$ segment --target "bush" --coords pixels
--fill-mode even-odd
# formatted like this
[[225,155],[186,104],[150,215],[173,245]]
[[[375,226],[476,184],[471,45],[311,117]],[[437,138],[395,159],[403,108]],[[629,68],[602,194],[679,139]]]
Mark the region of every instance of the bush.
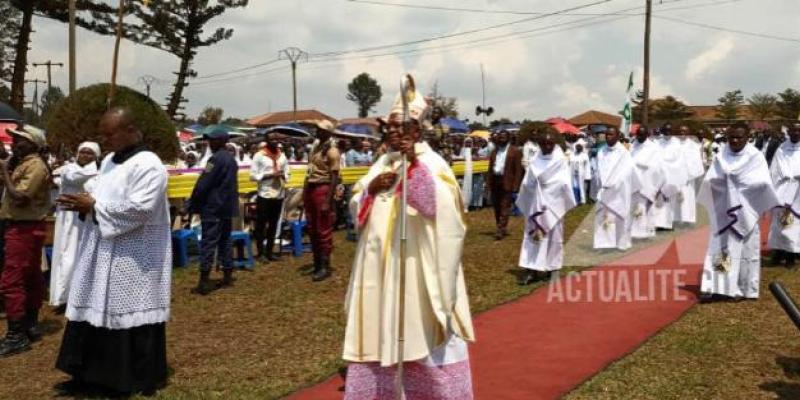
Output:
[[[46,127],[48,144],[53,152],[73,154],[82,141],[95,141],[103,145],[103,140],[98,130],[98,122],[107,108],[107,99],[109,84],[98,84],[82,88],[60,102],[51,115]],[[144,137],[145,144],[165,162],[174,161],[179,148],[175,128],[166,113],[154,101],[143,94],[123,86],[117,86],[113,105],[128,107],[134,115],[135,120]]]
[[541,121],[525,121],[521,126],[518,135],[518,144],[520,145],[524,144],[527,140],[531,139],[536,142],[543,133],[551,133],[555,138],[556,144],[563,145],[565,138],[554,128],[548,123]]

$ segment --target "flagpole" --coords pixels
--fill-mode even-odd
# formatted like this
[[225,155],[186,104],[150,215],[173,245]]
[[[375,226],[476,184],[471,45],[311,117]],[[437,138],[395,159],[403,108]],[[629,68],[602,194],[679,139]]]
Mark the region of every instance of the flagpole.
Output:
[[642,106],[643,111],[642,120],[642,125],[649,129],[649,107],[650,85],[650,50],[651,32],[652,0],[646,0],[646,11],[645,32],[644,55],[643,93],[644,96]]
[[123,20],[125,4],[125,0],[120,0],[117,18],[116,34],[112,64],[112,73],[107,102],[107,107],[111,108],[115,93],[118,65],[119,51],[123,27]]

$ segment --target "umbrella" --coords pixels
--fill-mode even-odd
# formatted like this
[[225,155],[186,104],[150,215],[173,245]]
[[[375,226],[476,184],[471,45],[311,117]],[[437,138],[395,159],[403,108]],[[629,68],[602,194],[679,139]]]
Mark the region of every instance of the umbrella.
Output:
[[567,122],[558,122],[560,123],[553,124],[553,128],[560,133],[566,135],[566,134],[571,135],[577,135],[581,132],[578,128],[571,124]]
[[561,117],[555,117],[545,120],[545,121],[547,124],[554,125],[565,122],[569,122],[567,120]]
[[230,137],[242,137],[247,135],[240,132],[238,132],[233,128],[227,125],[221,124],[217,124],[213,125],[209,125],[195,131],[193,140],[202,140],[204,135],[209,133],[217,129],[221,129],[227,131]]
[[15,122],[0,122],[0,141],[4,144],[12,144],[12,139],[6,130],[9,129],[17,129],[19,125]]
[[475,137],[487,140],[489,139],[491,135],[489,131],[483,130],[477,130],[469,134],[470,137]]
[[268,128],[257,132],[257,134],[261,134],[265,135],[273,132],[277,132],[283,134],[287,136],[296,137],[312,137],[311,133],[305,128],[298,124],[288,124],[284,125],[280,125]]
[[441,124],[449,128],[450,133],[468,133],[469,129],[468,125],[463,121],[453,118],[449,117],[445,117],[440,120]]
[[338,133],[344,133],[365,136],[373,137],[374,135],[375,129],[367,125],[363,124],[342,124],[337,129]]
[[18,113],[10,106],[0,101],[0,121],[23,121],[23,117]]

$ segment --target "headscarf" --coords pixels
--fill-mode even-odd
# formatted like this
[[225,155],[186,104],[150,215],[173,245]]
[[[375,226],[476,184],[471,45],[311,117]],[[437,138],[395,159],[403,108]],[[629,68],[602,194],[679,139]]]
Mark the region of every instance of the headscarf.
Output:
[[79,152],[83,149],[87,149],[93,152],[98,160],[101,155],[101,152],[100,147],[98,143],[94,142],[87,141],[82,143],[78,146],[78,152]]

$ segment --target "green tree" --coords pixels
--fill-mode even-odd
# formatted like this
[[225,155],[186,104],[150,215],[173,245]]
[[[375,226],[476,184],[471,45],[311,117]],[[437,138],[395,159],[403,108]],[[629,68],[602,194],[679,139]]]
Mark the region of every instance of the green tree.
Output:
[[658,121],[678,121],[687,118],[692,114],[688,109],[685,104],[673,96],[667,96],[661,99],[650,100],[650,112],[651,120]]
[[150,0],[149,5],[142,4],[146,0],[132,0],[133,13],[141,22],[125,32],[125,36],[133,41],[171,53],[181,59],[173,91],[169,98],[166,113],[173,119],[183,104],[183,90],[189,84],[187,80],[197,75],[196,71],[190,68],[198,50],[232,38],[233,29],[218,27],[208,35],[203,35],[206,25],[229,9],[247,6],[249,0],[217,0],[213,3],[208,0]]
[[55,109],[59,102],[65,98],[63,91],[57,86],[54,86],[50,89],[45,91],[42,96],[40,102],[39,108],[40,114],[40,119],[43,124],[47,124],[50,116]]
[[796,120],[800,119],[800,92],[791,88],[789,88],[778,94],[779,99],[776,104],[777,108],[777,113],[782,119],[791,120]]
[[21,12],[8,2],[0,2],[0,101],[8,102],[10,95],[10,89],[6,83],[11,82],[13,71],[12,67],[14,63],[14,49],[17,35],[20,29],[21,21]]
[[361,73],[352,80],[348,85],[348,93],[346,96],[347,100],[354,102],[358,108],[358,114],[359,118],[366,118],[375,105],[380,102],[382,95],[382,91],[380,86],[376,80],[371,77],[368,73]]
[[[14,36],[13,55],[14,60],[11,75],[11,84],[10,105],[19,111],[23,108],[24,96],[24,84],[28,63],[27,55],[29,50],[30,36],[33,29],[32,20],[33,14],[63,22],[68,22],[68,0],[10,0],[2,3],[14,7],[18,14],[14,18],[17,28]],[[105,35],[113,34],[115,30],[115,23],[114,16],[118,10],[102,0],[76,0],[76,25],[94,32]],[[6,32],[0,32],[4,37]],[[0,10],[1,13],[7,10]]]
[[731,121],[738,120],[739,118],[739,108],[744,102],[744,96],[742,95],[742,91],[737,89],[737,90],[726,92],[723,96],[718,99],[719,104],[716,109],[716,117],[720,119]]
[[[109,84],[97,84],[79,89],[58,104],[52,113],[46,126],[48,143],[51,149],[76,149],[81,142],[88,141],[102,142],[102,136],[98,129],[99,120],[107,109]],[[179,147],[175,132],[175,127],[161,107],[146,95],[124,86],[118,86],[114,99],[114,105],[128,108],[133,112],[133,117],[144,136],[144,143],[164,161],[169,162],[175,159]]]
[[433,102],[437,106],[441,107],[443,111],[443,115],[446,117],[459,118],[458,106],[458,102],[456,97],[448,97],[441,93],[438,88],[438,82],[435,82],[428,96]]
[[777,97],[773,95],[769,94],[755,93],[748,100],[752,114],[758,121],[766,121],[773,118],[777,110]]
[[485,130],[488,128],[482,123],[478,121],[472,121],[468,126],[470,130],[470,131],[481,130]]
[[224,112],[223,108],[207,106],[209,107],[205,107],[198,117],[197,122],[202,125],[206,125],[219,124],[222,119]]

